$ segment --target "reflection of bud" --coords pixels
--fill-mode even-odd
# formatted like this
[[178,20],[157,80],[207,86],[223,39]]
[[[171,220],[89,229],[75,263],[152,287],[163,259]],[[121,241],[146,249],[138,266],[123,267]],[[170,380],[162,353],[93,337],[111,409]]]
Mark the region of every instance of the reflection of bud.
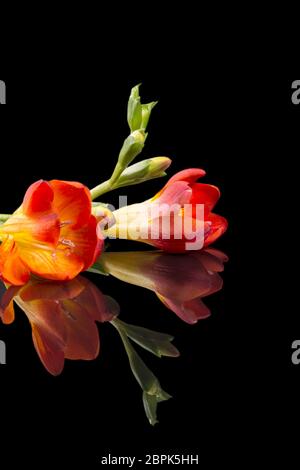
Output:
[[146,414],[151,425],[158,423],[157,416],[157,407],[158,403],[165,401],[171,398],[169,394],[163,390],[158,379],[147,366],[135,350],[128,338],[129,336],[127,332],[127,325],[114,320],[112,323],[118,331],[125,347],[128,357],[131,369],[136,379],[143,391],[143,401]]
[[120,187],[132,185],[141,183],[145,181],[164,176],[166,175],[165,171],[170,165],[172,161],[166,157],[154,157],[156,158],[147,159],[130,166],[123,172],[118,181],[116,187]]

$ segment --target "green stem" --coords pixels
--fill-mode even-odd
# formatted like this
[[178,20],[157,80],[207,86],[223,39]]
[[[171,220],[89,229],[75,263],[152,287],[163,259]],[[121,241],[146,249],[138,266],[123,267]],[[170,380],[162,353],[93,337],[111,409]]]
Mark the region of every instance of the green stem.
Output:
[[12,216],[8,214],[0,214],[0,221],[6,222],[5,221],[7,220]]
[[114,189],[117,187],[116,183],[117,183],[120,177],[124,170],[124,167],[118,162],[110,179],[102,183],[91,190],[91,196],[92,200],[93,200]]
[[92,200],[94,200],[100,196],[110,191],[112,188],[110,180],[107,180],[94,188],[90,191]]
[[113,187],[116,184],[125,168],[118,162],[110,179],[110,182]]

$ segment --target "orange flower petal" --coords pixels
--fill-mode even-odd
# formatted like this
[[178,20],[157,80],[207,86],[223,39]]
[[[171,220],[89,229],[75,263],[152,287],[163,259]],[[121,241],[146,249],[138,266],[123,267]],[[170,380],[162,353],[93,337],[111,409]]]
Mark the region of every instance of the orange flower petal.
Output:
[[56,214],[51,213],[33,217],[22,216],[18,213],[7,220],[1,227],[2,234],[7,235],[11,235],[15,241],[21,244],[29,244],[33,245],[40,242],[51,244],[52,246],[56,245],[59,239],[60,231],[60,223]]
[[59,245],[57,249],[50,249],[46,246],[38,248],[24,247],[20,252],[20,256],[22,260],[28,267],[32,273],[47,279],[66,281],[74,278],[84,269],[84,261],[75,254],[73,253],[71,248]]
[[58,214],[62,224],[69,224],[72,228],[77,229],[88,223],[91,213],[91,198],[89,189],[80,183],[74,182],[70,182],[55,180],[51,180],[50,185],[54,192],[53,210]]
[[32,232],[32,236],[34,240],[40,241],[54,246],[58,243],[60,235],[60,223],[59,219],[57,215],[53,213],[40,217],[34,221],[33,229]]
[[12,239],[6,238],[2,243],[0,247],[0,276],[4,281],[17,286],[25,284],[29,279],[30,275],[30,271],[25,263],[20,259],[17,245],[15,243]]
[[91,265],[95,262],[103,248],[104,242],[103,238],[99,238],[99,231],[97,235],[97,218],[90,214],[87,224],[82,227],[77,229],[71,228],[68,226],[63,227],[61,233],[61,238],[67,241],[70,240],[73,247],[72,251],[78,258],[82,260],[83,264],[82,270],[88,269]]
[[43,212],[51,211],[52,203],[54,196],[53,190],[48,182],[41,180],[32,184],[28,189],[25,195],[22,206],[22,210],[26,216],[34,216]]

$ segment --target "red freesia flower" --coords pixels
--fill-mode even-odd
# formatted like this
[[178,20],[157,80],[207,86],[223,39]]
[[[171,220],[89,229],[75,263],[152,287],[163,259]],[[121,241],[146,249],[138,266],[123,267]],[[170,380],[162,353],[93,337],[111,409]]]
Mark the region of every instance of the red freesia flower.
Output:
[[51,280],[70,280],[91,266],[99,255],[103,246],[103,241],[99,229],[97,234],[97,222],[91,211],[91,197],[88,188],[80,183],[54,180],[49,182],[41,180],[31,185],[27,191],[21,206],[0,228],[0,276],[5,282],[15,285],[23,285],[28,281],[31,273]]
[[14,317],[14,311],[13,300],[17,303],[24,312],[30,321],[34,346],[45,368],[53,375],[57,375],[62,372],[65,359],[80,360],[92,360],[98,356],[100,346],[99,333],[95,321],[102,322],[111,321],[119,312],[119,306],[113,299],[102,294],[96,286],[86,279],[80,276],[70,281],[66,282],[50,281],[41,281],[31,280],[25,286],[19,287],[13,286],[8,289],[0,299],[0,316],[5,324],[13,323]]
[[211,244],[227,230],[227,222],[225,218],[212,212],[220,196],[219,188],[209,184],[196,183],[198,179],[206,174],[202,169],[186,169],[173,176],[159,193],[153,198],[142,203],[128,206],[114,212],[116,225],[106,231],[109,236],[130,239],[144,242],[168,252],[179,253],[191,250],[198,250]]

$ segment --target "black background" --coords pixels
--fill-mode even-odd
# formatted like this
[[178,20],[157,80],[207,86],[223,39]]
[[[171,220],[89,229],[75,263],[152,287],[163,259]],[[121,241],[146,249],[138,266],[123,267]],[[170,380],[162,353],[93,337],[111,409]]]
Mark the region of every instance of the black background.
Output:
[[[160,424],[153,428],[149,426],[144,415],[139,387],[132,376],[120,340],[110,325],[101,326],[101,353],[99,359],[91,363],[67,362],[63,374],[57,378],[49,376],[40,363],[33,348],[29,324],[20,311],[13,326],[0,326],[0,337],[7,343],[7,365],[0,368],[2,414],[1,445],[9,456],[9,466],[19,458],[24,462],[42,461],[70,464],[81,461],[84,468],[97,468],[100,457],[109,454],[142,456],[146,453],[197,453],[210,469],[216,461],[244,466],[244,462],[270,461],[275,458],[291,456],[294,447],[283,449],[283,437],[294,435],[289,422],[296,421],[298,368],[291,365],[291,342],[300,335],[297,314],[279,300],[286,281],[285,271],[279,265],[287,256],[281,237],[291,231],[291,219],[286,216],[286,199],[292,199],[294,189],[284,190],[283,174],[292,177],[291,165],[297,156],[300,108],[291,104],[291,80],[281,80],[255,73],[249,74],[236,63],[214,73],[208,73],[184,61],[169,63],[167,54],[162,66],[152,60],[144,72],[132,55],[125,65],[121,62],[112,68],[100,57],[98,62],[80,55],[80,60],[43,61],[18,71],[1,70],[1,77],[7,84],[7,106],[1,109],[1,164],[0,213],[11,211],[20,204],[28,184],[40,178],[78,180],[91,187],[109,177],[122,142],[127,135],[126,106],[130,88],[141,81],[143,102],[159,99],[159,104],[153,112],[144,157],[166,155],[174,159],[169,174],[188,167],[202,167],[208,172],[205,181],[219,186],[223,194],[215,211],[229,218],[229,231],[216,245],[231,257],[223,275],[225,289],[206,300],[212,311],[212,317],[193,326],[186,325],[160,304],[153,293],[123,284],[113,279],[90,277],[104,292],[116,298],[121,306],[121,319],[174,334],[176,345],[181,352],[181,358],[157,360],[146,353],[142,356],[156,373],[164,388],[175,397],[159,407]],[[129,202],[142,201],[161,188],[162,179],[128,189]],[[120,241],[119,247],[131,249],[131,245]],[[106,198],[116,203],[118,193]]]

